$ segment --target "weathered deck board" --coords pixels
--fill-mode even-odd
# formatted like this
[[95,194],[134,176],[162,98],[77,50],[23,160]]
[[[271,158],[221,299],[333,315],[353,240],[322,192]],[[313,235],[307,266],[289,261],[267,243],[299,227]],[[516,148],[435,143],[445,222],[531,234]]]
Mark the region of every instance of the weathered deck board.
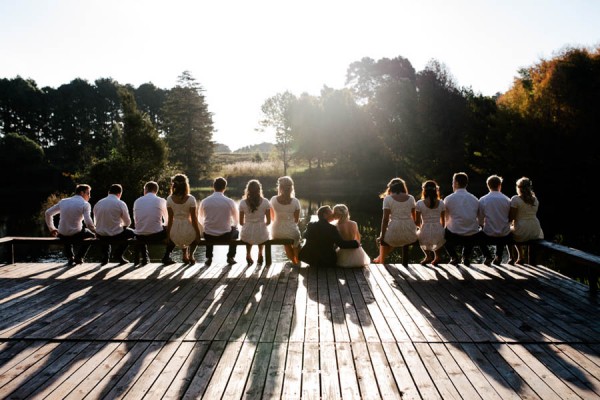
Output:
[[600,311],[597,298],[585,286],[542,266],[470,266],[372,265],[367,268],[319,270],[279,263],[268,266],[225,265],[197,266],[147,264],[143,267],[85,264],[70,268],[58,263],[0,265],[0,398],[31,398],[222,399],[339,399],[477,399],[600,399]]

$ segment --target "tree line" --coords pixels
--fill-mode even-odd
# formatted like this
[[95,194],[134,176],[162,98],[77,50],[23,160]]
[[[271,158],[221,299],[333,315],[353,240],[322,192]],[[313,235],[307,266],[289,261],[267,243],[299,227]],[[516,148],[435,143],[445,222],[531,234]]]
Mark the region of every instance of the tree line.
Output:
[[[600,48],[566,48],[552,57],[519,70],[510,89],[490,97],[475,93],[471,88],[458,86],[448,68],[441,61],[431,60],[422,71],[416,71],[408,59],[401,57],[378,59],[364,58],[348,65],[345,88],[336,89],[325,86],[318,95],[281,92],[265,100],[259,125],[275,131],[277,148],[286,173],[291,162],[302,162],[308,165],[307,175],[321,176],[325,166],[330,175],[358,183],[377,181],[386,182],[392,176],[403,176],[412,188],[429,178],[441,184],[450,182],[453,172],[466,171],[483,192],[487,175],[498,174],[504,176],[506,192],[512,193],[511,182],[522,176],[531,177],[541,202],[540,215],[545,222],[559,227],[549,229],[550,234],[572,230],[589,242],[599,242],[593,224],[574,224],[572,212],[566,210],[565,201],[576,205],[581,215],[595,215],[590,201],[577,201],[576,195],[594,189],[592,175],[598,168],[595,140],[600,127]],[[136,88],[110,79],[98,79],[93,84],[79,78],[57,88],[38,88],[33,80],[20,78],[0,79],[0,168],[4,178],[3,199],[13,192],[26,193],[41,188],[46,195],[57,189],[71,191],[73,181],[86,181],[96,187],[107,187],[118,180],[127,187],[139,187],[149,179],[166,182],[175,171],[187,173],[193,183],[209,176],[214,149],[212,117],[201,86],[188,72],[184,72],[173,89],[161,89],[149,82]]]

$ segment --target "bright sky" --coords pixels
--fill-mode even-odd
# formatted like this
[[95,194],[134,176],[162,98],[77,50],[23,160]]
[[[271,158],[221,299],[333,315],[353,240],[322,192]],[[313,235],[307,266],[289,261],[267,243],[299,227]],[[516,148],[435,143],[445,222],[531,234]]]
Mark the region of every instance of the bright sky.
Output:
[[233,150],[249,144],[275,140],[270,134],[255,132],[261,115],[260,107],[267,98],[287,89],[299,96],[303,91],[318,96],[322,87],[343,88],[348,65],[365,57],[376,59],[404,56],[419,72],[432,57],[446,64],[460,86],[472,87],[474,91],[489,95],[508,90],[519,67],[530,66],[541,58],[548,58],[567,45],[588,47],[600,45],[600,0],[361,0],[306,0],[300,1],[276,0],[0,0],[0,78],[29,77],[40,86],[57,87],[79,77],[92,82],[99,78],[109,78],[136,86],[149,81],[162,88],[172,88],[183,71],[188,70],[204,88],[209,109],[214,115],[215,141],[226,144]]

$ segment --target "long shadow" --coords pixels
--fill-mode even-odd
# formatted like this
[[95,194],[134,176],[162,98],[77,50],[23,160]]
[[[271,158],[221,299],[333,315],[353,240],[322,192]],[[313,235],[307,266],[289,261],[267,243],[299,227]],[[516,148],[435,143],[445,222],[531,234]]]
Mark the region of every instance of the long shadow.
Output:
[[[159,266],[146,278],[130,278],[136,270],[135,266],[123,267],[118,273],[111,273],[111,267],[86,269],[82,272],[56,282],[59,272],[45,279],[48,289],[35,295],[26,302],[31,308],[27,316],[7,322],[4,332],[10,331],[10,343],[3,352],[5,356],[0,358],[0,370],[20,361],[19,357],[26,357],[42,344],[58,341],[59,345],[50,347],[49,353],[37,360],[26,363],[29,379],[23,382],[10,382],[19,376],[4,376],[2,392],[8,394],[7,387],[11,389],[10,396],[22,397],[41,392],[55,383],[59,383],[67,377],[60,373],[63,368],[85,361],[90,355],[86,348],[93,346],[96,354],[111,343],[122,342],[127,352],[131,352],[131,362],[120,363],[113,370],[109,381],[101,395],[106,395],[117,386],[115,392],[127,389],[137,370],[144,362],[138,357],[149,357],[152,352],[143,352],[151,341],[139,341],[149,327],[148,320],[155,321],[167,311],[167,303],[193,286],[197,275],[201,273],[201,267],[186,279],[180,279],[187,267],[174,265],[167,268]],[[32,300],[37,300],[38,306],[32,306]],[[135,346],[137,351],[131,351]]]
[[[411,291],[413,304],[419,309],[446,344],[463,353],[492,379],[509,390],[525,394],[534,392],[533,386],[525,377],[518,374],[502,354],[514,351],[519,357],[544,366],[563,382],[564,390],[575,396],[600,396],[600,387],[597,381],[590,380],[581,366],[566,355],[557,350],[557,345],[575,345],[593,359],[599,355],[591,346],[597,344],[600,338],[599,312],[593,301],[586,297],[576,295],[571,297],[559,288],[543,282],[526,272],[499,266],[492,270],[481,265],[474,264],[468,267],[461,265],[455,268],[449,265],[430,266],[410,265],[409,270],[391,265],[386,266],[397,282],[397,290]],[[542,373],[532,366],[531,374]],[[586,371],[594,375],[597,371]]]

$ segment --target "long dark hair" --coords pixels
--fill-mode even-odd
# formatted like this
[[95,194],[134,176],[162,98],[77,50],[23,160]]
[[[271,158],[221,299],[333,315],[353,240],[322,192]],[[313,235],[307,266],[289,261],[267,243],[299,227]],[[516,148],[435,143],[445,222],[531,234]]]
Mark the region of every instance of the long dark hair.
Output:
[[436,182],[432,180],[428,180],[423,183],[422,188],[422,192],[421,199],[429,199],[429,204],[428,208],[432,209],[436,207],[440,198],[439,187]]
[[248,182],[245,189],[245,193],[244,197],[252,212],[256,211],[260,205],[262,201],[263,197],[262,186],[258,180],[254,179]]
[[535,194],[532,188],[532,182],[528,177],[523,177],[517,180],[517,191],[519,195],[524,201],[526,203],[530,205],[535,205]]

